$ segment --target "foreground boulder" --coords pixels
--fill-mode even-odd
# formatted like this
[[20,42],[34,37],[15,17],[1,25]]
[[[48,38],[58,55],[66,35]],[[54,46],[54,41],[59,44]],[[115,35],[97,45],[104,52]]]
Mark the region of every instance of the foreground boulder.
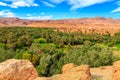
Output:
[[116,61],[118,62],[114,62],[113,67],[112,76],[112,80],[120,80],[120,61]]
[[38,77],[38,75],[34,67],[30,61],[26,60],[19,60],[12,59],[8,60],[4,62],[0,63],[0,80],[32,80]]
[[62,73],[64,74],[64,73],[77,72],[83,72],[89,75],[91,75],[90,72],[90,70],[89,65],[85,65],[77,66],[72,63],[71,63],[64,65],[62,69]]
[[43,77],[39,77],[35,79],[33,80],[51,80],[49,78]]
[[92,80],[91,74],[90,73],[90,69],[88,65],[82,65],[77,67],[72,63],[64,65],[62,71],[63,73],[59,79],[60,80]]
[[68,72],[72,69],[76,67],[77,66],[72,63],[70,63],[65,65],[62,67],[62,72],[63,74]]
[[62,69],[62,74],[55,75],[51,77],[47,78],[48,77],[38,77],[38,75],[34,67],[30,61],[26,60],[19,60],[11,59],[9,60],[8,60],[4,62],[0,63],[0,80],[92,80],[90,72],[90,69],[88,65],[85,65],[77,66],[72,63],[64,65]]

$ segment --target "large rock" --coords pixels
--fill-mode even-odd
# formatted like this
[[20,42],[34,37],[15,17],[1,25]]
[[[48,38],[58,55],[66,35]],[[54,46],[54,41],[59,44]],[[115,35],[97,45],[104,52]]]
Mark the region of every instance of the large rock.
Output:
[[38,77],[38,75],[34,67],[30,61],[26,60],[19,60],[12,59],[8,60],[4,62],[0,63],[0,80],[32,80]]
[[64,65],[62,69],[62,73],[66,73],[70,72],[68,73],[73,72],[80,72],[81,71],[87,73],[85,74],[90,74],[90,70],[89,65],[85,65],[77,66],[72,63],[71,63]]
[[62,72],[63,74],[70,71],[71,69],[77,67],[72,63],[71,63],[64,65],[62,68]]
[[62,70],[63,72],[64,73],[60,76],[59,80],[92,80],[91,74],[90,73],[90,69],[88,65],[82,65],[77,67],[73,64],[72,63],[64,65]]
[[11,59],[9,60],[8,60],[4,62],[0,63],[0,80],[92,80],[90,72],[90,69],[88,65],[83,65],[76,67],[76,65],[72,64],[72,63],[64,65],[62,69],[62,74],[55,75],[51,77],[47,78],[48,77],[38,77],[38,75],[34,67],[30,61],[26,60],[19,60]]
[[39,77],[35,79],[33,80],[51,80],[49,78],[43,77]]
[[70,72],[72,73],[68,73],[61,75],[63,76],[60,76],[59,80],[92,80],[91,76],[83,72]]
[[120,80],[120,61],[116,61],[118,62],[114,62],[113,66],[112,79],[113,80]]

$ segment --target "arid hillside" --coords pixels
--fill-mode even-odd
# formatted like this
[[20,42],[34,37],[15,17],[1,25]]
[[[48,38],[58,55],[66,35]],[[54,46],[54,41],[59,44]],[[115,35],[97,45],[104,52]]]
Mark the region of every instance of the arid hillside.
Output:
[[89,33],[94,32],[103,34],[108,33],[114,34],[116,32],[120,31],[120,19],[105,18],[103,17],[97,17],[93,18],[88,18],[72,19],[56,20],[24,20],[17,18],[0,18],[0,26],[21,26],[34,27],[38,27],[53,28],[57,28],[61,30],[61,31],[70,32],[81,31],[85,33]]
[[31,23],[31,21],[29,20],[25,20],[17,18],[0,18],[0,26],[25,26]]

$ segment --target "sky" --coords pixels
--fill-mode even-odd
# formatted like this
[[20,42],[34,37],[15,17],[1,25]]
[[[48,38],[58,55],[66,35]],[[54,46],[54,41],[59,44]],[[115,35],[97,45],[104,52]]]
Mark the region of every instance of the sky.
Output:
[[120,0],[0,0],[0,17],[17,17],[23,19],[41,20],[59,19],[64,19],[81,18],[85,18],[98,17],[115,18],[120,18]]

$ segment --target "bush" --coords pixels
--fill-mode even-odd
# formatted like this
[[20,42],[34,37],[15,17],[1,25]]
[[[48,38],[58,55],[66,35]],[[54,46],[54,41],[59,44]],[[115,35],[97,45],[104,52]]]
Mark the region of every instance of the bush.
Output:
[[2,43],[0,43],[0,48],[8,49],[6,48],[8,48],[6,44]]
[[46,43],[47,42],[46,39],[42,38],[37,38],[39,39],[35,39],[34,42],[37,43]]
[[29,60],[31,61],[31,54],[27,52],[22,55],[22,59]]
[[116,43],[110,42],[107,44],[109,47],[113,47],[115,44]]
[[116,47],[120,49],[120,44],[116,44]]
[[39,66],[36,67],[37,73],[38,71],[39,76],[49,76],[49,68],[52,63],[51,60],[51,56],[47,54],[44,55],[40,58],[39,63],[40,63]]
[[22,59],[29,60],[36,66],[38,63],[37,63],[39,60],[39,56],[38,55],[31,52],[27,52],[22,55]]
[[92,67],[96,67],[110,65],[113,63],[113,59],[112,50],[111,50],[108,48],[100,47],[96,45],[92,45],[94,46],[84,46],[72,48],[74,49],[68,53],[70,54],[66,54],[62,60],[64,63],[65,64],[69,63],[73,63],[77,65],[86,64],[90,65]]

